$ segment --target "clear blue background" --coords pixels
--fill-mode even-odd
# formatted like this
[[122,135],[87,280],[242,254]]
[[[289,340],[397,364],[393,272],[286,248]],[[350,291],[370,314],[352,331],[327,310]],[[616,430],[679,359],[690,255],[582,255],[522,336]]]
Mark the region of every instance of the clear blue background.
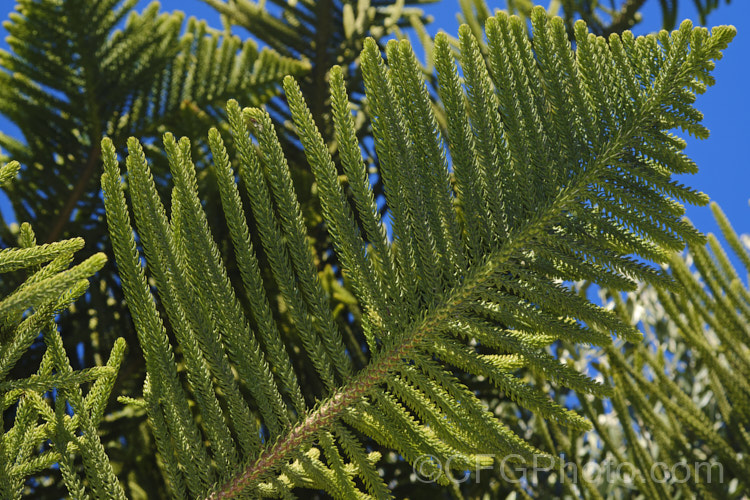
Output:
[[[746,120],[750,114],[750,67],[750,1],[735,0],[729,5],[722,5],[708,17],[708,27],[730,23],[737,27],[738,33],[714,72],[718,83],[698,99],[697,107],[705,114],[705,124],[711,131],[711,137],[705,141],[688,138],[688,153],[701,168],[699,174],[682,178],[682,182],[702,190],[721,206],[739,232],[750,232],[748,199],[750,195],[750,133]],[[434,35],[440,28],[455,36],[458,28],[456,17],[458,3],[453,0],[444,0],[434,5],[426,5],[424,9],[435,18],[427,30]],[[183,10],[189,15],[205,19],[216,28],[221,26],[218,15],[199,0],[164,0],[161,7],[165,10]],[[644,14],[645,22],[635,27],[635,34],[642,34],[657,30],[660,26],[661,17],[657,0],[648,0]],[[705,232],[718,230],[708,207],[689,207],[687,215],[699,229]],[[690,0],[680,0],[679,19],[689,18],[697,21],[697,14]],[[14,217],[6,198],[0,191],[0,209],[7,221],[13,221]],[[0,17],[5,19],[16,3],[11,0],[0,0]],[[17,129],[0,115],[0,131],[13,135],[18,135]],[[7,48],[5,28],[0,28],[0,48]],[[504,1],[489,2],[491,7],[504,7]],[[144,7],[148,2],[142,0],[137,9]]]

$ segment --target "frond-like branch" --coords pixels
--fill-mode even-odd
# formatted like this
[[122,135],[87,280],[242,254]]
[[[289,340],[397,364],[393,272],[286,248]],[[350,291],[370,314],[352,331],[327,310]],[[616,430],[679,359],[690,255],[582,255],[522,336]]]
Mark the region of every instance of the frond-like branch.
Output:
[[[437,36],[434,48],[440,95],[449,118],[448,136],[440,134],[419,63],[406,41],[388,43],[386,65],[375,42],[368,39],[360,58],[392,234],[388,238],[363,166],[341,68],[331,70],[331,109],[341,161],[354,203],[345,195],[330,152],[294,79],[283,82],[296,133],[316,180],[324,218],[341,267],[361,309],[361,344],[346,343],[317,273],[287,161],[268,113],[229,102],[226,110],[235,153],[230,157],[218,130],[210,131],[209,140],[222,203],[242,279],[240,288],[231,284],[199,199],[189,140],[163,136],[174,183],[168,212],[160,198],[142,146],[135,138],[128,141],[127,172],[128,191],[150,278],[140,261],[114,145],[103,141],[104,174],[102,180],[109,227],[125,293],[144,351],[149,377],[143,396],[174,493],[225,499],[247,492],[260,496],[285,496],[295,486],[322,489],[341,499],[362,493],[382,497],[385,490],[363,442],[368,437],[413,462],[426,455],[462,471],[474,467],[488,454],[501,458],[512,454],[527,462],[541,452],[505,427],[458,378],[463,373],[485,378],[511,399],[548,420],[575,430],[588,430],[590,422],[552,401],[544,391],[515,375],[521,366],[582,394],[607,395],[610,389],[550,357],[543,348],[558,340],[607,346],[614,335],[637,342],[640,333],[613,313],[596,306],[561,284],[586,277],[610,287],[634,289],[638,280],[669,285],[668,274],[633,257],[660,258],[704,237],[682,218],[680,199],[704,203],[706,197],[672,181],[670,174],[695,169],[670,131],[676,127],[704,137],[693,95],[710,83],[710,69],[734,34],[733,28],[693,29],[688,21],[675,32],[635,39],[629,32],[605,40],[589,33],[583,21],[575,25],[576,49],[572,50],[563,22],[539,9],[532,11],[533,43],[528,40],[521,19],[501,14],[487,20],[488,66],[469,27],[459,30],[461,77],[446,36]],[[281,328],[273,319],[259,268],[260,254],[268,264],[292,328]],[[252,248],[247,220],[252,214],[262,248]],[[243,208],[234,173],[238,173],[250,204]],[[151,277],[166,316],[162,317],[152,294]],[[438,482],[450,482],[444,468],[434,467]],[[303,357],[304,373],[291,360],[291,352]],[[368,359],[364,369],[355,368],[354,357]],[[239,306],[242,295],[252,307]]]

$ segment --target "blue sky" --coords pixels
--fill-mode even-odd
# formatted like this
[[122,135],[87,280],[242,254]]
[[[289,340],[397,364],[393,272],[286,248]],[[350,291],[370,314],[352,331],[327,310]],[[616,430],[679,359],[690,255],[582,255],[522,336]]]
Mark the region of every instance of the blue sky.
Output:
[[[745,121],[750,114],[750,94],[747,90],[750,77],[750,2],[735,0],[729,5],[723,5],[708,18],[708,26],[734,24],[739,32],[714,71],[718,83],[698,99],[698,107],[705,115],[705,124],[711,131],[711,136],[706,142],[688,138],[688,153],[697,163],[701,170],[697,175],[685,176],[681,181],[705,192],[723,208],[738,231],[750,233],[748,198],[750,198],[750,155],[748,150],[750,139],[749,129]],[[456,0],[443,0],[437,4],[424,6],[434,18],[434,23],[427,28],[432,35],[441,29],[456,35],[458,26],[455,15],[459,9]],[[187,14],[206,19],[214,26],[220,26],[216,13],[199,0],[162,0],[163,10],[184,10]],[[718,231],[708,207],[689,207],[687,215],[699,229],[705,232]],[[645,22],[633,29],[636,34],[648,33],[661,27],[657,0],[649,0],[644,14]],[[697,19],[697,14],[690,0],[681,0],[680,18]],[[0,17],[6,19],[14,4],[12,0],[0,0]],[[19,132],[0,115],[0,131],[14,136]],[[0,192],[0,208],[7,220],[13,220],[7,201]],[[6,31],[0,27],[0,48],[7,48],[5,41]],[[506,4],[502,1],[494,1],[489,5],[501,7]],[[139,9],[149,3],[142,0]]]

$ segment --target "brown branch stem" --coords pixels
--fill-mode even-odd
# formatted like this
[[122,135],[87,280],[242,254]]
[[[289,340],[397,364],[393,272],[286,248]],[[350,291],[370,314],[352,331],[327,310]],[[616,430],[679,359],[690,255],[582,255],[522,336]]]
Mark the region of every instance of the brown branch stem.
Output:
[[321,405],[293,428],[288,434],[265,450],[255,462],[207,498],[207,500],[220,500],[236,498],[248,487],[260,479],[265,474],[277,467],[288,458],[291,452],[309,442],[317,432],[327,427],[346,410],[368,395],[375,387],[383,382],[385,378],[421,341],[433,328],[440,326],[451,307],[445,307],[418,328],[415,334],[404,338],[405,342],[397,342],[359,373],[352,382],[340,388]]
[[58,215],[56,220],[46,240],[47,243],[51,243],[59,239],[66,224],[69,222],[70,216],[80,199],[83,195],[89,182],[92,177],[99,162],[101,151],[99,145],[94,145],[89,153],[87,163],[75,186],[62,210]]

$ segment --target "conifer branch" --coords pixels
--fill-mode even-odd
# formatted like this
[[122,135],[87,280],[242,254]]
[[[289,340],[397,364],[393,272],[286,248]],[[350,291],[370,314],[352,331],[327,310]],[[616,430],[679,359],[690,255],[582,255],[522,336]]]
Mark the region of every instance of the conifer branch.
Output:
[[[473,272],[445,304],[426,314],[422,321],[405,333],[396,335],[371,361],[365,369],[351,382],[339,389],[316,408],[301,422],[293,427],[286,436],[267,448],[252,465],[247,468],[238,476],[207,497],[211,500],[235,498],[249,486],[277,468],[303,445],[308,444],[322,429],[326,429],[346,411],[367,396],[389,376],[402,360],[412,358],[425,341],[429,341],[452,318],[459,317],[476,299],[478,291],[486,288],[492,280],[496,269],[512,256],[543,233],[546,228],[554,224],[554,219],[594,182],[604,166],[616,161],[616,151],[620,151],[626,141],[621,139],[610,146],[597,160],[587,175],[583,176],[545,211],[539,215],[526,227],[508,236],[506,244]],[[392,338],[381,333],[380,338]]]
[[[141,144],[131,138],[126,167],[136,226],[168,323],[160,317],[137,250],[113,143],[103,141],[105,172],[102,181],[113,246],[149,370],[149,418],[157,434],[170,483],[199,497],[228,498],[251,492],[282,496],[296,486],[320,487],[339,497],[356,490],[346,470],[372,479],[350,439],[350,427],[413,461],[425,453],[455,459],[453,466],[467,468],[481,453],[514,454],[528,461],[540,451],[499,423],[453,373],[478,375],[541,418],[579,431],[591,424],[514,375],[522,367],[585,394],[607,396],[611,389],[555,362],[542,350],[556,340],[608,346],[613,335],[637,341],[635,329],[559,284],[588,276],[607,286],[633,289],[637,278],[669,287],[669,276],[627,254],[662,258],[688,242],[703,242],[703,236],[681,218],[683,209],[673,198],[705,203],[703,196],[671,181],[668,173],[693,168],[681,151],[685,145],[664,135],[675,126],[703,135],[688,89],[702,91],[709,67],[735,33],[731,28],[695,29],[688,22],[668,37],[611,36],[608,42],[589,33],[582,21],[575,25],[576,49],[573,53],[562,22],[536,8],[531,14],[535,40],[530,44],[520,19],[500,14],[487,20],[487,63],[475,37],[466,25],[458,33],[466,88],[461,87],[448,41],[441,35],[435,44],[439,91],[456,123],[443,138],[418,63],[407,42],[389,42],[386,65],[374,40],[366,40],[361,58],[369,110],[395,240],[387,241],[366,179],[340,67],[330,73],[334,123],[344,170],[352,179],[354,207],[344,195],[332,156],[298,85],[290,78],[284,82],[292,123],[319,187],[323,217],[343,271],[361,308],[362,345],[345,344],[316,270],[287,160],[269,113],[228,102],[227,113],[239,170],[266,261],[292,323],[291,336],[317,380],[309,382],[290,366],[282,331],[269,321],[266,285],[259,280],[257,251],[251,247],[233,167],[217,129],[209,134],[222,201],[254,322],[249,322],[230,283],[198,195],[190,141],[165,134],[164,145],[174,181],[169,214],[160,196]],[[360,347],[370,362],[355,374],[350,349]],[[303,400],[304,386],[324,388],[312,409]],[[460,188],[452,190],[447,155],[457,160]],[[176,352],[187,368],[188,387],[178,381]],[[644,72],[635,61],[635,52],[658,63]],[[173,347],[164,325],[170,324],[180,351]],[[458,439],[466,427],[481,436]],[[448,484],[447,471],[438,471],[438,481]],[[190,400],[203,419],[193,421]],[[190,464],[178,465],[180,455],[191,456]],[[228,362],[239,375],[236,381],[227,369]]]

